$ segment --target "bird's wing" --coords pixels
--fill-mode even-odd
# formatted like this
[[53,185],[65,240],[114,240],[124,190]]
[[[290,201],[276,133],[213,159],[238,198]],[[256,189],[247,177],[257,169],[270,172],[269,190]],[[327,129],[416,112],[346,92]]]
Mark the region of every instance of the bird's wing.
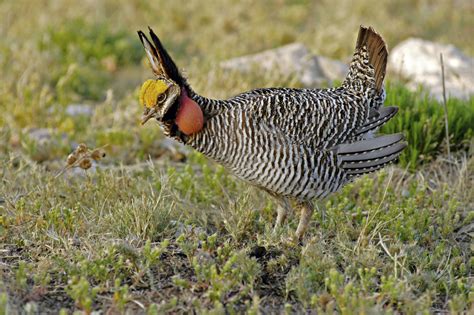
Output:
[[248,96],[249,102],[238,107],[246,112],[248,123],[254,128],[272,135],[285,138],[294,143],[307,145],[316,149],[325,149],[344,142],[354,136],[355,132],[364,126],[368,117],[368,110],[365,102],[354,95],[352,100],[345,95],[343,89],[311,90],[268,89],[260,91],[258,96]]

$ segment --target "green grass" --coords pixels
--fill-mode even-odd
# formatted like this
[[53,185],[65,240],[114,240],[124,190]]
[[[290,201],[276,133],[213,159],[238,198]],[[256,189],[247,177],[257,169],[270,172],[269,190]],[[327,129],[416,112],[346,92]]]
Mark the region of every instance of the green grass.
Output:
[[[192,154],[187,165],[169,166],[167,171],[152,163],[136,167],[118,167],[73,177],[57,177],[45,168],[17,157],[2,161],[2,203],[1,230],[3,271],[10,307],[18,307],[29,301],[41,309],[57,310],[61,307],[81,309],[87,312],[92,309],[141,310],[141,305],[159,312],[195,308],[199,310],[290,310],[318,309],[324,311],[390,311],[411,312],[422,309],[460,311],[472,303],[472,245],[468,227],[474,223],[472,177],[473,161],[465,161],[455,166],[438,162],[447,179],[435,182],[432,177],[433,165],[414,175],[395,169],[364,178],[344,188],[342,192],[319,204],[320,211],[315,214],[303,246],[286,245],[284,240],[293,234],[299,217],[295,214],[276,236],[271,233],[274,216],[272,203],[260,192],[235,181],[219,168],[211,165],[198,154]],[[256,246],[266,247],[266,254],[255,253]]]
[[[408,166],[413,172],[420,164],[432,161],[438,154],[447,152],[447,146],[445,124],[445,117],[444,108],[442,103],[428,97],[421,89],[417,93],[412,93],[399,84],[394,86],[389,86],[387,94],[386,104],[393,104],[399,106],[399,113],[388,123],[380,131],[386,133],[404,132],[408,144],[407,148],[401,156],[400,161],[402,166]],[[473,143],[474,129],[474,96],[467,101],[455,99],[448,99],[447,103],[448,113],[449,141],[451,150],[468,150]]]
[[[412,93],[389,76],[387,104],[400,106],[400,112],[382,131],[405,133],[409,145],[398,165],[359,180],[319,203],[302,247],[285,241],[295,232],[299,217],[296,212],[276,234],[271,233],[276,214],[274,202],[262,192],[239,181],[201,155],[169,145],[156,124],[139,125],[138,85],[151,76],[135,31],[152,25],[198,92],[211,97],[224,98],[252,88],[268,86],[301,86],[296,78],[257,73],[230,73],[216,67],[219,61],[296,41],[306,44],[313,52],[345,60],[349,59],[359,24],[371,24],[386,38],[390,47],[411,35],[458,45],[467,53],[474,53],[469,31],[473,26],[470,1],[359,1],[355,3],[344,1],[226,1],[216,4],[188,0],[184,6],[168,1],[88,1],[0,1],[0,72],[0,183],[0,314],[47,312],[51,313],[102,310],[117,313],[143,313],[184,312],[192,308],[199,313],[286,313],[316,310],[322,313],[415,313],[472,311],[474,301],[472,243],[474,219],[474,164],[473,153],[474,100],[448,100],[448,116],[452,158],[447,160],[443,106],[420,91]],[[82,141],[92,148],[104,146],[108,156],[90,171],[63,169],[67,155]],[[91,116],[68,116],[66,109],[71,103],[88,104],[94,109]],[[39,141],[31,136],[34,128],[48,128],[49,138]]]

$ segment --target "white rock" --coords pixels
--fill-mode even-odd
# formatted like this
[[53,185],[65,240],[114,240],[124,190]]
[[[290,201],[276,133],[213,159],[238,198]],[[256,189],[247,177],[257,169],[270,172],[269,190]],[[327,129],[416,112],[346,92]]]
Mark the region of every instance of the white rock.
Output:
[[90,116],[93,114],[93,110],[92,106],[83,104],[71,104],[66,107],[66,114],[73,117],[78,116]]
[[172,139],[168,138],[165,138],[160,141],[160,146],[163,150],[168,151],[172,154],[187,154],[191,152],[190,148],[187,146]]
[[33,140],[37,143],[42,144],[51,140],[52,136],[52,133],[50,129],[46,128],[32,128],[27,131],[28,137],[32,140]]
[[55,131],[45,128],[31,128],[33,129],[26,130],[25,134],[29,139],[32,143],[26,147],[29,149],[27,150],[32,160],[38,162],[43,162],[51,158],[51,152],[54,147],[58,145],[57,138],[53,137],[53,132]]
[[421,83],[427,89],[432,96],[440,100],[443,96],[442,78],[441,73],[440,54],[442,53],[444,62],[446,91],[447,97],[468,98],[474,94],[474,59],[465,55],[458,49],[452,45],[445,45],[416,38],[411,38],[397,45],[391,52],[389,58],[389,70],[399,74],[410,81],[408,87],[415,90]]
[[247,72],[254,68],[264,71],[277,71],[284,75],[295,75],[301,82],[304,86],[311,87],[321,86],[325,83],[331,84],[333,80],[343,80],[348,71],[348,66],[341,62],[324,57],[311,55],[308,49],[300,43],[296,43],[265,51],[257,54],[240,57],[228,60],[221,63],[221,67],[225,69],[235,70]]
[[189,234],[193,232],[197,234],[206,234],[206,232],[204,228],[183,223],[175,220],[171,220],[170,223],[172,226],[176,228],[175,236],[177,239],[180,235],[185,234]]

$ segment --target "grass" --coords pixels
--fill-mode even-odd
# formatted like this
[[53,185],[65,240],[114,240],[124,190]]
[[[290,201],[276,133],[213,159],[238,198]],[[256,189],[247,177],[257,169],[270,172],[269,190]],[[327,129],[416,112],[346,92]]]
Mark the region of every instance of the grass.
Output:
[[[5,1],[0,3],[0,68],[1,74],[0,97],[0,313],[66,313],[102,310],[114,313],[181,313],[192,308],[199,313],[288,313],[315,310],[321,313],[393,313],[464,312],[473,311],[473,275],[474,173],[473,144],[474,100],[448,100],[452,159],[446,159],[443,107],[420,91],[410,92],[393,79],[389,85],[387,104],[399,105],[400,113],[384,128],[384,132],[405,132],[409,145],[398,166],[367,176],[345,187],[342,191],[319,203],[303,246],[295,246],[284,241],[295,232],[299,214],[292,214],[288,224],[272,235],[275,205],[265,194],[233,178],[224,169],[198,154],[166,142],[156,124],[138,125],[137,87],[150,75],[135,30],[153,26],[197,90],[210,97],[226,97],[259,86],[300,86],[296,78],[257,73],[243,74],[225,72],[216,66],[219,61],[296,41],[304,42],[315,53],[348,60],[359,24],[371,24],[386,38],[390,46],[412,35],[455,44],[468,53],[474,52],[468,29],[473,29],[472,10],[469,1],[358,1],[296,1],[224,2],[207,6],[192,0],[181,6],[169,1],[119,1],[77,3],[70,1]],[[62,173],[67,155],[82,141],[92,148],[106,146],[107,157],[88,171],[73,169]],[[82,103],[93,109],[90,115],[70,115],[67,106]],[[47,134],[39,140],[38,128]]]
[[29,302],[44,310],[57,311],[61,308],[74,308],[88,312],[93,309],[123,310],[148,312],[179,311],[192,307],[199,311],[211,310],[270,311],[316,309],[329,312],[334,309],[344,313],[350,310],[381,312],[390,310],[408,313],[422,309],[460,311],[472,303],[472,248],[470,233],[474,219],[472,208],[474,192],[472,182],[473,159],[454,165],[441,161],[435,162],[447,178],[438,181],[430,172],[439,172],[433,164],[414,175],[398,169],[390,169],[375,176],[365,177],[319,205],[323,210],[315,214],[304,247],[286,245],[282,241],[294,232],[298,219],[295,215],[277,235],[272,234],[273,206],[266,196],[235,181],[220,168],[216,169],[198,154],[191,154],[190,164],[171,166],[166,171],[152,162],[136,168],[122,166],[74,176],[57,177],[42,166],[19,158],[3,161],[2,179],[5,184],[0,191],[3,197],[1,223],[3,272],[9,306],[17,309]]
[[[401,85],[397,84],[389,86],[386,101],[387,104],[396,104],[399,108],[399,113],[388,123],[380,131],[386,133],[404,132],[408,143],[408,147],[400,157],[400,165],[407,166],[414,172],[420,164],[432,161],[438,154],[447,152],[446,133],[445,128],[445,115],[442,103],[428,97],[421,89],[415,93],[409,91]],[[472,146],[472,142],[474,130],[474,96],[467,101],[460,100],[452,98],[447,100],[448,116],[448,123],[451,149],[469,151],[469,147]]]

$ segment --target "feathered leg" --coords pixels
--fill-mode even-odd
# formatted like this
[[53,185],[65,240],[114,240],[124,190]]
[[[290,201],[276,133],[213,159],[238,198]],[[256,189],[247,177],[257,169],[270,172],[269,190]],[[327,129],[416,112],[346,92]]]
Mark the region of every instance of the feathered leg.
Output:
[[287,198],[276,198],[278,204],[277,209],[277,216],[276,223],[275,223],[273,231],[274,233],[282,226],[286,219],[291,207],[289,202]]
[[303,202],[298,204],[298,206],[301,210],[301,214],[299,223],[296,232],[296,236],[298,240],[301,240],[308,227],[309,223],[311,219],[314,208],[311,202]]

